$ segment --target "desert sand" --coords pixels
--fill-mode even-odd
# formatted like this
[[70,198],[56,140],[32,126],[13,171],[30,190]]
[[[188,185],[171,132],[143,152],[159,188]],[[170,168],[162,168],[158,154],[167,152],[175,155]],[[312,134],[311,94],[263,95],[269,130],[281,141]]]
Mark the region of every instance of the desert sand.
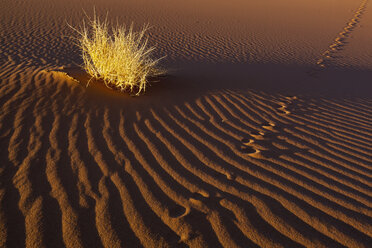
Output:
[[[367,0],[178,0],[0,0],[0,247],[265,247],[372,247],[372,2]],[[123,23],[134,23],[137,27],[150,22],[149,42],[157,47],[156,56],[168,56],[161,62],[168,74],[150,85],[144,95],[135,97],[108,89],[100,82],[94,81],[86,88],[89,78],[78,66],[82,61],[79,50],[70,38],[73,34],[67,23],[77,27],[84,18],[84,10],[92,16],[94,7],[98,15]]]

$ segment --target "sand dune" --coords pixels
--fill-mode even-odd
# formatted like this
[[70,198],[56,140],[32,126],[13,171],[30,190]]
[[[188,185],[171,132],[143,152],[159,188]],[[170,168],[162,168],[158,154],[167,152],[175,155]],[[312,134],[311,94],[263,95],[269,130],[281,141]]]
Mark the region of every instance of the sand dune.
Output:
[[[371,44],[366,42],[371,33],[371,1],[291,1],[244,1],[220,2],[215,0],[197,1],[73,1],[14,1],[2,0],[1,5],[0,51],[0,160],[0,247],[369,247],[372,242],[372,153]],[[75,65],[81,62],[78,51],[67,37],[71,33],[64,21],[76,24],[82,19],[82,7],[89,12],[93,2],[100,15],[109,10],[113,17],[123,21],[148,22],[154,25],[151,35],[152,42],[158,44],[158,53],[168,55],[164,65],[170,68],[169,75],[152,84],[144,96],[133,97],[109,90],[100,82],[93,81],[89,88],[84,87],[89,78]]]

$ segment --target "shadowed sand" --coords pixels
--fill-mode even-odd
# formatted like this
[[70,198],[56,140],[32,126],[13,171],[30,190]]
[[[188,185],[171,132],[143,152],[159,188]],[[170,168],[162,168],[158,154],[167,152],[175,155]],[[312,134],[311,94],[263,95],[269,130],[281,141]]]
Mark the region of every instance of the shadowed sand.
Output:
[[[371,94],[372,62],[371,55],[372,11],[370,1],[290,1],[241,1],[223,2],[215,0],[197,1],[121,1],[117,0],[95,1],[18,1],[2,0],[1,4],[0,46],[0,247],[368,247],[372,242],[372,101]],[[81,8],[91,12],[93,2],[98,13],[104,15],[107,9],[113,19],[140,24],[147,21],[154,25],[149,39],[159,47],[158,54],[167,56],[165,64],[170,70],[169,75],[157,79],[143,96],[134,97],[109,90],[100,82],[92,81],[89,87],[84,86],[90,78],[75,65],[81,62],[78,51],[66,36],[72,35],[64,21],[77,24],[83,16]]]

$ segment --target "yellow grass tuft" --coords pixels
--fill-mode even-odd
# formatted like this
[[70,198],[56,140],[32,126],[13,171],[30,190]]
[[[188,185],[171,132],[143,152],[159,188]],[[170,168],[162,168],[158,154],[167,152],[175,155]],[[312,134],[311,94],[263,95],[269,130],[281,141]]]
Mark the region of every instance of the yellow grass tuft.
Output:
[[84,63],[82,68],[93,78],[103,80],[108,88],[113,87],[122,91],[127,91],[134,92],[138,95],[145,91],[149,78],[159,76],[166,72],[158,67],[158,63],[162,58],[156,59],[152,58],[152,54],[156,47],[148,47],[148,38],[144,35],[148,29],[148,25],[144,25],[141,31],[137,32],[133,31],[133,23],[128,30],[125,26],[115,25],[117,26],[109,30],[109,23],[106,18],[103,22],[95,14],[93,19],[88,18],[87,24],[83,20],[83,25],[78,29],[71,27],[78,33],[77,44],[81,50]]

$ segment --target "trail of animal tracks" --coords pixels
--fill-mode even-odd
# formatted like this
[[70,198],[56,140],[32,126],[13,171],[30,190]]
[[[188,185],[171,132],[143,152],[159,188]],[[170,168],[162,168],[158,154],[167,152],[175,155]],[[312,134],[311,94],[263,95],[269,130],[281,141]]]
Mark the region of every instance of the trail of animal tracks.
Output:
[[337,58],[337,53],[345,47],[348,43],[351,37],[350,37],[355,29],[358,28],[358,24],[361,22],[364,12],[366,11],[369,0],[362,0],[361,4],[351,19],[337,36],[332,44],[329,45],[329,49],[328,49],[322,53],[322,58],[319,59],[316,64],[321,68],[325,68],[333,59]]
[[[329,0],[305,1],[284,0],[272,1],[235,0],[228,2],[212,0],[192,1],[127,1],[111,0],[99,1],[1,0],[0,24],[0,247],[368,247],[372,242],[372,103],[370,82],[372,66],[371,46],[372,10],[370,1]],[[73,35],[65,23],[78,24],[84,16],[82,9],[92,12],[92,2],[96,7],[97,13],[104,16],[108,9],[110,18],[125,22],[152,23],[150,42],[158,44],[158,54],[168,56],[163,64],[171,69],[169,75],[152,84],[144,96],[132,97],[107,89],[101,82],[94,82],[86,89],[85,84],[89,78],[74,65],[81,62],[78,51],[67,37]],[[307,73],[320,57],[322,72],[312,78]]]

